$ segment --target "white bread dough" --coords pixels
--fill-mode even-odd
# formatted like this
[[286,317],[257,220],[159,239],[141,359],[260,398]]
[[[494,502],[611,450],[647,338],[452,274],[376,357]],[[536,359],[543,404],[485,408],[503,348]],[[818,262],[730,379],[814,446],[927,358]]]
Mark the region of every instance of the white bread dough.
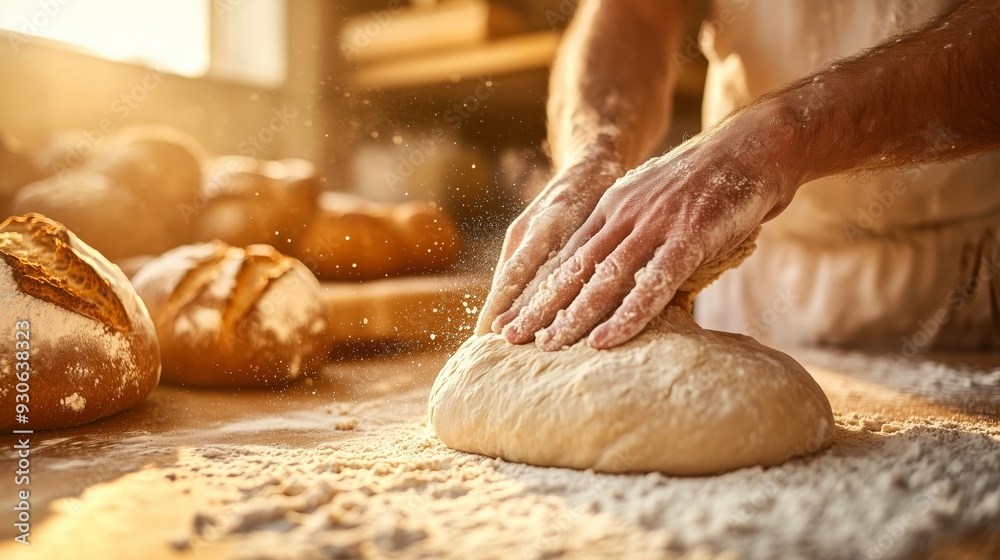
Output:
[[826,448],[832,441],[834,422],[828,399],[808,373],[795,360],[748,337],[700,329],[685,309],[672,305],[639,336],[618,348],[595,351],[584,340],[560,352],[545,352],[532,345],[511,345],[494,333],[470,338],[446,364],[431,390],[429,420],[443,442],[454,449],[526,463],[610,472],[637,472],[654,471],[682,475],[712,474],[755,465],[770,466]]

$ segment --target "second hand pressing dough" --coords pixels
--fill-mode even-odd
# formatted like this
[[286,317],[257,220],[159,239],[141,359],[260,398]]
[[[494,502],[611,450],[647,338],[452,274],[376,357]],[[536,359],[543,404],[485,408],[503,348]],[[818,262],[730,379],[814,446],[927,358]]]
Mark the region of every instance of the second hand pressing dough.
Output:
[[639,336],[618,348],[596,351],[583,340],[559,352],[545,352],[532,345],[511,345],[495,333],[471,337],[444,366],[432,389],[429,402],[429,420],[443,443],[455,449],[531,464],[613,472],[661,472],[680,475],[712,474],[752,466],[770,466],[826,448],[832,441],[834,422],[828,399],[809,374],[793,359],[746,336],[700,329],[689,313],[692,295],[753,251],[754,234],[732,253],[705,265],[686,283],[670,306]]

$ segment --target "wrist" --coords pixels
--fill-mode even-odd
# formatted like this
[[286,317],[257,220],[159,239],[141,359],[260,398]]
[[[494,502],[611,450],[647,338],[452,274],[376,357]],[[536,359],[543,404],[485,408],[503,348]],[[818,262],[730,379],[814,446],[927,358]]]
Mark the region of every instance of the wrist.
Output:
[[605,131],[588,138],[580,138],[560,150],[555,151],[553,155],[554,170],[556,173],[570,171],[598,172],[604,175],[622,176],[627,170],[622,153],[626,152],[623,147],[624,140],[620,134],[610,134]]
[[818,162],[812,157],[811,140],[811,124],[808,118],[808,110],[783,94],[761,102],[761,116],[756,126],[763,131],[766,139],[762,146],[761,161],[773,162],[774,172],[779,174],[795,188],[812,179]]
[[606,188],[627,171],[612,148],[591,145],[577,149],[573,154],[565,158],[554,170],[554,177],[589,178],[597,182],[607,182]]
[[748,169],[755,170],[753,174],[775,189],[776,201],[781,207],[788,203],[801,185],[823,175],[813,154],[811,124],[804,116],[803,107],[783,94],[762,100],[733,115],[720,129],[726,131],[728,138],[720,138],[722,143],[729,146],[733,158]]

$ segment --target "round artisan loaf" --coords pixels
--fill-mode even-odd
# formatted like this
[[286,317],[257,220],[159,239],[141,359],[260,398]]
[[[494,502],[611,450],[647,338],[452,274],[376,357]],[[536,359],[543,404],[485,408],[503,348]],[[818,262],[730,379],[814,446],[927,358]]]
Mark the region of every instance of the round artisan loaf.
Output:
[[77,169],[82,166],[86,159],[93,151],[102,138],[84,129],[63,129],[53,132],[39,151],[34,154],[35,161],[44,176],[59,175]]
[[32,158],[19,150],[15,140],[0,130],[0,212],[4,212],[3,217],[9,210],[9,203],[19,189],[41,177],[41,173]]
[[244,156],[220,156],[207,161],[201,188],[201,198],[186,209],[194,226],[194,239],[198,241],[221,240],[232,245],[242,246],[259,243],[266,243],[282,246],[300,234],[317,210],[321,187],[314,166],[306,160],[290,159],[276,161],[260,160]]
[[432,202],[412,202],[399,205],[393,209],[392,215],[397,231],[400,233],[408,271],[430,271],[443,269],[453,263],[457,257],[461,246],[457,227],[451,219]]
[[217,241],[178,247],[149,262],[131,280],[154,320],[161,347],[164,380],[175,383],[206,386],[251,387],[278,384],[295,380],[315,367],[324,350],[325,311],[319,282],[301,262],[283,255],[267,244],[238,248]]
[[183,132],[166,126],[147,125],[124,128],[107,137],[83,163],[86,168],[107,176],[118,186],[131,191],[141,199],[155,205],[160,214],[160,220],[173,225],[183,225],[182,205],[191,203],[197,195],[201,181],[201,166],[204,154],[198,142]]
[[16,214],[39,213],[65,224],[69,229],[108,258],[114,260],[129,256],[160,253],[185,242],[182,232],[158,219],[152,207],[131,191],[119,188],[108,177],[83,169],[51,177],[22,188],[11,203],[11,211]]
[[[83,424],[124,410],[142,401],[156,386],[160,375],[159,349],[153,324],[141,300],[121,271],[59,223],[36,214],[9,218],[0,225],[0,330],[9,349],[0,354],[0,430],[62,428]],[[19,422],[17,407],[21,403],[27,422]]]
[[364,280],[396,275],[407,272],[424,272],[441,270],[453,263],[457,256],[460,245],[456,226],[448,215],[429,202],[414,202],[399,204],[374,203],[349,194],[326,192],[321,195],[319,211],[309,226],[293,245],[293,252],[320,278],[326,280]]

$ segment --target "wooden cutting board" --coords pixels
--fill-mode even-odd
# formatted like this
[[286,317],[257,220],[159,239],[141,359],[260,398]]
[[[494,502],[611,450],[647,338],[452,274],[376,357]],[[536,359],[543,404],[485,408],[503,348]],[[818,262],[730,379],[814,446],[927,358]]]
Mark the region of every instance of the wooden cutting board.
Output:
[[322,282],[329,318],[327,332],[330,344],[346,344],[390,341],[411,342],[426,341],[430,347],[462,340],[471,335],[483,301],[488,292],[489,279],[481,274],[455,274],[392,278],[363,282]]

